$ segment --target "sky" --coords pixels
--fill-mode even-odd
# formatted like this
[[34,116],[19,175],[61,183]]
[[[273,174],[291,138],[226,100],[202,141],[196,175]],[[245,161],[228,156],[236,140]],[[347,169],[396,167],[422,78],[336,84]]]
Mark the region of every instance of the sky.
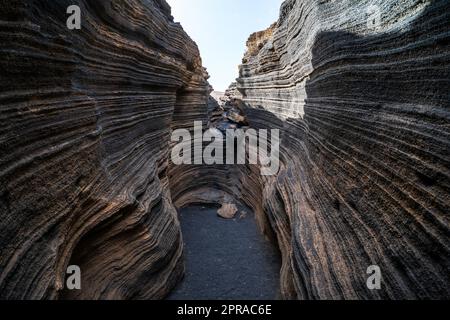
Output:
[[209,81],[216,91],[225,91],[228,87],[238,76],[238,66],[241,62],[246,49],[245,45],[248,38],[253,32],[264,30],[277,21],[282,0],[166,0],[171,6],[174,20],[181,23],[184,29],[199,47],[204,66],[208,69],[210,77]]

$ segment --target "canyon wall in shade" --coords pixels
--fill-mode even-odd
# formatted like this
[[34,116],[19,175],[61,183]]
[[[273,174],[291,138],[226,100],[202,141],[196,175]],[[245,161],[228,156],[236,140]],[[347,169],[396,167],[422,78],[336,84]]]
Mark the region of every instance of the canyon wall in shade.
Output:
[[[206,103],[210,90],[197,46],[171,17],[170,8],[164,0],[97,1],[40,0],[26,1],[0,1],[0,299],[162,299],[183,275],[182,242],[176,210],[172,204],[167,173],[171,130],[174,117],[185,108],[207,112]],[[82,271],[82,291],[63,291],[67,265],[78,264]],[[82,29],[70,31],[66,26],[67,7],[74,4],[80,5],[82,16]]]
[[[449,240],[450,174],[450,1],[390,0],[355,1],[287,0],[282,4],[279,20],[268,29],[251,35],[237,82],[227,93],[227,102],[222,106],[208,96],[211,89],[196,45],[171,17],[170,8],[164,0],[86,0],[82,1],[12,0],[0,3],[0,299],[163,299],[183,276],[182,241],[176,208],[198,203],[241,202],[253,210],[264,233],[278,245],[282,254],[281,287],[283,298],[308,299],[450,298],[450,244]],[[218,129],[232,127],[281,130],[281,169],[276,176],[262,177],[258,166],[187,165],[177,166],[169,163],[172,129],[193,129],[194,120]],[[82,291],[64,291],[67,265],[78,264],[82,271]],[[367,267],[378,264],[383,274],[382,290],[371,291],[366,287]],[[82,11],[82,30],[67,30],[67,6],[78,3]],[[225,116],[231,112],[244,120],[237,124]]]
[[[278,22],[267,30],[250,36],[237,85],[246,106],[247,118],[253,128],[280,128],[282,132],[281,158],[282,168],[276,177],[262,179],[262,208],[276,234],[283,255],[282,292],[285,297],[307,299],[450,298],[450,243],[449,239],[450,185],[450,2],[410,0],[350,1],[288,0],[283,3]],[[383,274],[382,290],[369,290],[366,285],[367,267],[378,264]],[[380,14],[379,25],[376,14],[376,8]]]

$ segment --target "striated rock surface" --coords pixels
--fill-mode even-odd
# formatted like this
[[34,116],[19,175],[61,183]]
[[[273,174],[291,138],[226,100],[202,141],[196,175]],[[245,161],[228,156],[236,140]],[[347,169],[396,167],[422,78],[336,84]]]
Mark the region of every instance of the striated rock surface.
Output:
[[[167,172],[171,129],[178,124],[179,115],[185,108],[195,119],[206,113],[206,103],[210,90],[197,47],[170,15],[170,8],[164,0],[131,0],[125,1],[69,0],[47,1],[0,1],[0,299],[156,299],[165,297],[182,276],[182,241],[176,210],[172,203]],[[63,291],[67,265],[80,265],[82,273],[82,291]],[[82,29],[71,31],[66,28],[67,7],[74,4],[80,5],[82,16]]]
[[[263,232],[278,245],[282,254],[281,289],[284,298],[313,299],[450,298],[449,206],[450,175],[449,162],[450,6],[448,1],[396,0],[349,1],[285,0],[278,21],[267,30],[251,35],[238,79],[219,101],[209,96],[211,90],[196,45],[173,19],[165,0],[75,1],[82,10],[82,30],[69,31],[66,27],[66,10],[74,1],[0,1],[0,277],[0,299],[163,299],[183,275],[182,240],[176,209],[196,204],[241,203],[252,209]],[[221,131],[230,128],[281,129],[281,168],[277,176],[263,177],[256,165],[175,165],[169,162],[172,129],[189,129],[193,135],[194,120]],[[63,291],[67,265],[80,265],[82,272],[82,291]],[[382,290],[370,291],[366,285],[368,266],[379,265],[383,274]],[[373,9],[379,9],[379,20]]]
[[[285,298],[316,299],[377,299],[450,298],[450,223],[449,219],[450,205],[450,1],[393,0],[345,1],[288,0],[283,3],[278,22],[266,31],[251,36],[248,43],[249,50],[244,59],[237,85],[247,107],[245,111],[252,128],[280,128],[282,133],[281,159],[282,167],[276,177],[258,178],[261,203],[256,211],[264,214],[276,235],[283,256],[282,291]],[[368,266],[379,265],[383,277],[381,290],[369,290],[366,285]]]

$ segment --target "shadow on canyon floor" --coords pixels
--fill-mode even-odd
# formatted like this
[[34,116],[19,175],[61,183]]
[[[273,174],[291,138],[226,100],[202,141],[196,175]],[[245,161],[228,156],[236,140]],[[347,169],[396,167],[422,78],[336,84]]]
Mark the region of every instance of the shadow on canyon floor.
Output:
[[180,211],[181,226],[185,243],[186,271],[185,278],[167,299],[172,300],[202,300],[206,299],[223,300],[264,300],[280,298],[279,293],[279,282],[280,258],[277,250],[270,242],[265,239],[259,230],[253,215],[248,213],[242,217],[239,212],[235,220],[226,220],[217,216],[217,208],[197,206],[191,206]]

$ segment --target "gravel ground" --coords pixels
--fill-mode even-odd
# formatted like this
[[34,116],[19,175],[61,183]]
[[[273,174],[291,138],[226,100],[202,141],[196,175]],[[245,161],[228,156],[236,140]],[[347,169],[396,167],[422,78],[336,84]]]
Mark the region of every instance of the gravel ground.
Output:
[[270,300],[279,298],[279,272],[281,267],[279,254],[276,248],[260,233],[253,216],[249,214],[244,218],[239,218],[240,214],[233,220],[225,220],[217,216],[217,209],[200,207],[190,207],[180,211],[180,217],[185,245],[186,271],[185,279],[175,290],[168,300],[229,300],[233,299],[242,300]]

